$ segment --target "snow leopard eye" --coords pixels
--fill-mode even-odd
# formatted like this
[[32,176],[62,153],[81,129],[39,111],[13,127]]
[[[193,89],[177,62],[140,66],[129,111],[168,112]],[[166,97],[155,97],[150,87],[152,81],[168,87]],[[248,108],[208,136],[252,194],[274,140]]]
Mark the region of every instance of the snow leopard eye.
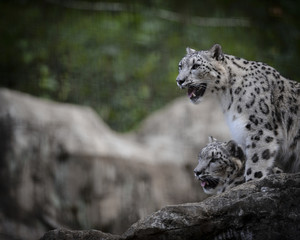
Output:
[[210,163],[216,165],[221,163],[218,162],[222,159],[217,157],[212,157],[210,161]]
[[181,71],[182,67],[182,66],[181,62],[178,66],[178,70]]
[[191,69],[194,70],[200,67],[200,65],[198,64],[194,64]]

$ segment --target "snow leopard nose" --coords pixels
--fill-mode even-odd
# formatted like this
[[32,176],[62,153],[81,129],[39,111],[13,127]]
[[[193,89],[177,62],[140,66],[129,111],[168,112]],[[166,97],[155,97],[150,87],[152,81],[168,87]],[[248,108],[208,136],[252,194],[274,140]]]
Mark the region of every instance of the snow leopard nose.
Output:
[[194,171],[195,176],[199,177],[202,173],[203,172],[196,169]]
[[182,85],[185,81],[185,79],[177,78],[176,81],[177,81],[177,85],[180,87],[182,87]]
[[177,78],[176,79],[176,80],[178,87],[182,88],[182,84],[184,84],[186,77],[183,76],[183,74],[178,74]]

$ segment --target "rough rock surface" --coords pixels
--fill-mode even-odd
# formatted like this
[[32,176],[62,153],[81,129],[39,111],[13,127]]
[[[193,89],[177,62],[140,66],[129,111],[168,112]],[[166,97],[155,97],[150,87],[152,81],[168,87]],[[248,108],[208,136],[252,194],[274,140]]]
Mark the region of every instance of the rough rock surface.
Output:
[[[42,100],[28,95],[0,88],[0,239],[37,239],[47,230],[60,227],[66,227],[76,229],[88,229],[93,228],[120,234],[126,230],[131,224],[166,205],[203,200],[206,197],[193,177],[192,170],[196,163],[197,151],[206,143],[208,134],[216,132],[226,132],[221,113],[206,110],[216,108],[209,103],[208,107],[204,104],[199,105],[199,111],[206,114],[197,114],[197,108],[188,102],[186,98],[177,100],[145,121],[136,133],[124,135],[112,131],[90,108]],[[215,120],[208,122],[209,116]]]
[[[114,236],[106,235],[100,232],[93,232],[91,235],[87,230],[77,238],[73,238],[78,240],[89,239],[100,239],[113,240],[117,239],[136,240],[157,240],[161,239],[166,240],[180,240],[187,239],[191,240],[195,239],[211,240],[215,239],[222,240],[232,239],[251,240],[257,239],[272,240],[280,240],[284,239],[295,240],[299,239],[300,233],[300,173],[296,174],[283,174],[270,176],[262,180],[249,182],[232,189],[232,190],[222,194],[210,197],[202,202],[168,206],[139,221],[133,225],[121,236]],[[67,235],[75,236],[78,232],[74,231],[70,233],[68,230],[57,230],[46,233],[41,240],[59,240],[68,239]]]
[[41,239],[42,240],[92,240],[118,240],[122,237],[115,235],[108,234],[100,231],[94,230],[74,231],[66,229],[59,229],[51,231],[50,231],[44,235]]
[[191,239],[281,239],[299,239],[300,233],[300,173],[296,174],[289,174],[273,175],[259,181],[253,181],[239,186],[223,194],[211,197],[199,203],[193,203],[174,206],[168,206],[133,225],[123,236],[127,239],[141,239],[145,240],[152,239]]

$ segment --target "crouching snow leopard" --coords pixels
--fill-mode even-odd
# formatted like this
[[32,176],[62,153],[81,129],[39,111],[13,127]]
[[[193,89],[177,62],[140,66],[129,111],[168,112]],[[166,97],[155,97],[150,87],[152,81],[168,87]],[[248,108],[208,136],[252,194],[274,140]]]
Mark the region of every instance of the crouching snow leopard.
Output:
[[[198,158],[198,164],[194,170],[195,177],[200,181],[202,187],[204,192],[208,194],[218,194],[224,192],[229,189],[245,182],[244,171],[245,173],[245,155],[241,147],[233,140],[226,142],[221,142],[216,139],[212,137],[209,137],[209,142],[200,152]],[[283,171],[275,166],[269,173],[276,173],[277,174]]]
[[300,163],[300,84],[294,81],[289,80],[280,75],[275,69],[261,62],[250,61],[223,53],[220,45],[216,44],[210,50],[202,51],[196,51],[187,47],[187,55],[179,62],[179,73],[176,80],[177,84],[180,88],[187,88],[188,96],[193,103],[198,103],[208,95],[215,95],[220,104],[231,132],[233,138],[242,148],[246,156],[246,165],[245,176],[247,181],[252,179],[265,177],[273,166],[276,159],[278,166],[285,172],[299,172]]

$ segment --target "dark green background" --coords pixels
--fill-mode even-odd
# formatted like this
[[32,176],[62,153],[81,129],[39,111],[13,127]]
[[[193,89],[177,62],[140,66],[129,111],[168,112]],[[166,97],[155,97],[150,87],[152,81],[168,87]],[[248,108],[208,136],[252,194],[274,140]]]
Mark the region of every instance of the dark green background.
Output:
[[[151,112],[163,106],[176,97],[186,94],[176,86],[177,64],[184,54],[186,45],[198,49],[208,49],[216,42],[222,45],[224,52],[251,60],[263,61],[273,66],[285,76],[296,80],[300,80],[299,55],[300,44],[299,33],[299,2],[286,0],[274,1],[249,0],[241,1],[219,1],[204,0],[166,1],[162,0],[144,1],[119,1],[118,5],[112,5],[113,1],[61,1],[57,0],[41,1],[20,1],[0,1],[0,53],[0,86],[25,92],[41,97],[58,101],[91,106],[116,131],[127,131],[135,128]],[[225,25],[231,18],[239,20],[241,24]],[[98,9],[104,3],[108,3],[108,9]]]

